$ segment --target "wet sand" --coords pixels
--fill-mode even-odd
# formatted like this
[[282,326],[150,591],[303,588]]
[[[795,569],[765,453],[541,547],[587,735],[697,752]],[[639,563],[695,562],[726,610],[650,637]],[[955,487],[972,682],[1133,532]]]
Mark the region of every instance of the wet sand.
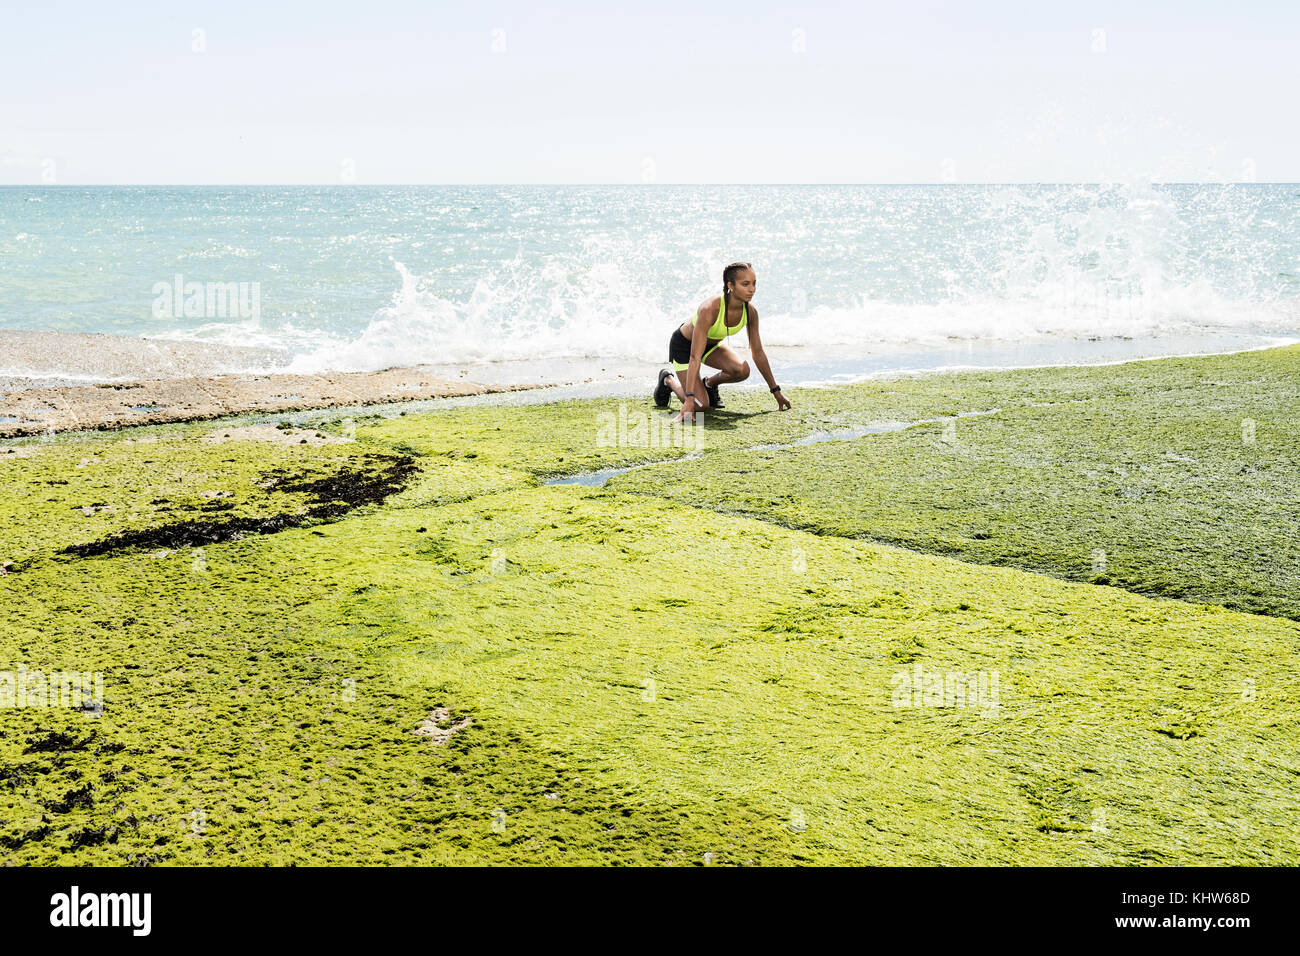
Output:
[[535,388],[539,385],[502,383],[486,385],[448,377],[426,366],[369,372],[335,372],[312,375],[290,374],[273,371],[287,357],[273,350],[76,333],[0,331],[0,369],[36,369],[43,373],[0,376],[0,439],[86,429],[99,430],[213,418],[252,412],[274,412],[473,395]]
[[224,375],[122,383],[29,388],[5,394],[0,400],[0,439],[73,430],[106,429],[216,418],[251,412],[275,412],[474,395],[541,387],[532,384],[487,386],[465,381],[451,381],[435,377],[420,367],[373,372],[314,375]]

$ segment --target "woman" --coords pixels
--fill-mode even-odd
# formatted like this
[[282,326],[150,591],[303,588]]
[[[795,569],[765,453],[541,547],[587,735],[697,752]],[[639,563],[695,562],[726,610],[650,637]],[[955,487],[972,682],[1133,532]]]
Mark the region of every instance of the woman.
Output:
[[[755,363],[775,396],[780,410],[790,409],[791,405],[775,382],[759,336],[758,313],[750,304],[756,290],[756,275],[748,262],[734,262],[723,270],[724,293],[703,302],[692,319],[676,328],[670,341],[669,358],[678,374],[669,369],[661,370],[653,398],[659,407],[667,407],[671,393],[684,403],[680,412],[672,421],[679,422],[693,417],[694,410],[723,407],[718,389],[721,384],[746,380],[750,373],[750,365],[722,342],[728,336],[747,326],[748,343]],[[700,362],[720,370],[709,378],[700,379]],[[684,386],[680,377],[682,371],[686,372]]]

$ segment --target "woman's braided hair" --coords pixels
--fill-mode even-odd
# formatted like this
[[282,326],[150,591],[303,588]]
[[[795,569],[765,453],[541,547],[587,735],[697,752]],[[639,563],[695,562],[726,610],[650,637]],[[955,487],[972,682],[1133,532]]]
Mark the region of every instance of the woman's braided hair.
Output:
[[733,282],[739,272],[744,269],[752,269],[752,265],[747,262],[743,262],[737,261],[725,267],[723,273],[723,279],[724,285],[723,289],[724,297],[727,291],[727,284]]

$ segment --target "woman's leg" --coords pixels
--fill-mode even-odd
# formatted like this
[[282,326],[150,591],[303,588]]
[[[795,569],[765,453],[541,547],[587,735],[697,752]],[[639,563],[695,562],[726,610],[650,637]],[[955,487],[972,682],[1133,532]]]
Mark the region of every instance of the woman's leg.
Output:
[[705,364],[719,370],[715,375],[709,377],[709,382],[713,385],[742,381],[748,378],[750,371],[750,367],[747,361],[741,359],[737,353],[727,346],[719,344],[704,360]]
[[[690,365],[672,361],[675,368],[675,374],[665,380],[681,403],[685,402],[685,383]],[[715,356],[720,346],[711,346],[704,355],[700,372],[702,394],[697,394],[697,407],[708,402],[708,393],[703,387],[703,380],[706,376],[703,366],[715,366]]]
[[[687,346],[683,336],[675,357],[673,348],[670,344],[670,361],[674,369],[674,374],[664,380],[681,403],[686,401],[685,388],[689,366]],[[711,344],[706,348],[702,361],[702,366],[711,363],[711,353],[716,351],[719,345]],[[707,402],[707,393],[701,388],[702,394],[696,396],[698,406],[703,401]],[[700,368],[700,377],[704,379],[704,367]]]
[[674,363],[674,373],[665,379],[665,383],[669,386],[680,402],[685,402],[685,390],[682,382],[686,375],[687,368],[676,369],[676,363]]
[[[718,345],[710,348],[702,360],[703,365],[719,370],[712,376],[708,376],[710,384],[715,385],[746,380],[750,373],[750,367],[747,361],[742,360],[732,349],[724,345]],[[683,384],[688,367],[676,368],[679,363],[674,362],[675,374],[665,380],[681,403],[685,401],[685,390]],[[701,379],[706,377],[702,372]]]
[[689,365],[690,342],[686,337],[681,335],[680,328],[675,330],[670,338],[669,347],[669,360],[674,372],[665,378],[665,382],[680,402],[684,403],[686,398],[684,385]]

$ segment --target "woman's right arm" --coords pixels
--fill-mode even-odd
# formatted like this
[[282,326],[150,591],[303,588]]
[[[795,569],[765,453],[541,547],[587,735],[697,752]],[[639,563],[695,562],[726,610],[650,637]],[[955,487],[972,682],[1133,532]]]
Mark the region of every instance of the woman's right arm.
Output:
[[684,390],[694,394],[687,397],[686,402],[695,402],[689,408],[683,403],[683,412],[688,413],[696,409],[707,408],[708,397],[700,380],[700,369],[703,354],[707,346],[709,322],[704,317],[710,302],[706,302],[697,309],[692,335],[690,356]]

